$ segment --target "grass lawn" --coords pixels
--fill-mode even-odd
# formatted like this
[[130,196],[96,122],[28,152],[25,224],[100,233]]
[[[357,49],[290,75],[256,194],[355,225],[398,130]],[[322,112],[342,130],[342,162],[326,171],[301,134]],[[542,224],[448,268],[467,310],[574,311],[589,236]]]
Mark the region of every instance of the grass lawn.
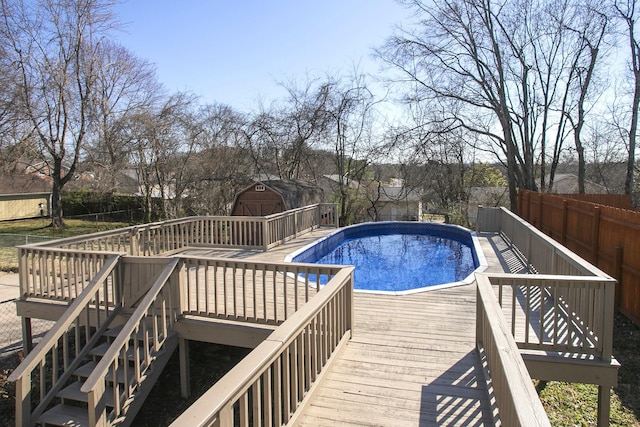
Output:
[[[55,229],[49,226],[49,222],[42,219],[31,219],[27,220],[21,220],[0,222],[0,234],[9,234],[38,236],[53,239],[76,236],[125,227],[130,224],[115,222],[101,222],[71,219],[65,220],[65,227],[61,229]],[[17,249],[12,246],[2,246],[0,241],[0,271],[11,272],[17,272],[18,266]]]

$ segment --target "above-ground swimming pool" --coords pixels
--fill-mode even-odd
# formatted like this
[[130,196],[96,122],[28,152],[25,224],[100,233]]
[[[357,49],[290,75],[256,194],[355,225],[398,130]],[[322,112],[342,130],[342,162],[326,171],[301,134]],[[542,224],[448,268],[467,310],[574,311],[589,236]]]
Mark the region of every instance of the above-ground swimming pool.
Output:
[[402,294],[468,283],[472,281],[474,272],[485,267],[484,258],[473,233],[469,230],[458,226],[433,223],[399,222],[378,222],[360,224],[343,228],[295,252],[287,257],[287,261],[324,264],[355,265],[354,289],[360,291]]

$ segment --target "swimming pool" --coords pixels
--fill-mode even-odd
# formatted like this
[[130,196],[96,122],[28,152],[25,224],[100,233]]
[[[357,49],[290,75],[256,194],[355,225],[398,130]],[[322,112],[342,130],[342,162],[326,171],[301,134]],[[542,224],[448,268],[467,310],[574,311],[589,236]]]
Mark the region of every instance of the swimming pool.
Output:
[[325,264],[355,265],[354,280],[354,290],[365,292],[404,294],[469,283],[473,282],[473,273],[487,267],[476,237],[470,230],[458,226],[433,223],[399,222],[377,222],[360,224],[343,228],[287,256],[286,261]]

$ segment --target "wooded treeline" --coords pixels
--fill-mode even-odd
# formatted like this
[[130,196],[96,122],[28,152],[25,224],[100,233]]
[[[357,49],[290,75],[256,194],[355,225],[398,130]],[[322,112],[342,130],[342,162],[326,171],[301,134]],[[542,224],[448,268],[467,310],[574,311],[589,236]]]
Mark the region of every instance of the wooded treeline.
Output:
[[[405,22],[374,52],[387,69],[376,76],[365,75],[356,68],[347,72],[305,77],[281,82],[282,97],[257,104],[253,111],[240,111],[232,106],[203,102],[191,93],[169,93],[159,82],[153,65],[117,42],[118,21],[111,0],[1,0],[2,12],[0,27],[0,146],[5,174],[19,171],[21,165],[42,161],[53,179],[53,225],[62,225],[61,195],[64,188],[84,173],[91,173],[95,191],[114,192],[121,186],[125,172],[135,175],[150,220],[153,198],[160,200],[162,218],[193,214],[225,214],[235,194],[257,176],[313,181],[329,173],[337,181],[334,198],[344,219],[365,215],[389,169],[379,165],[390,164],[407,187],[428,190],[431,205],[442,211],[459,210],[473,186],[508,185],[513,209],[518,188],[549,191],[561,164],[575,164],[582,192],[589,168],[597,170],[599,165],[626,164],[625,193],[633,193],[638,105],[640,101],[640,52],[635,35],[636,1],[553,0],[496,2],[491,0],[401,1],[414,12],[414,22]],[[479,161],[499,163],[506,174],[506,183],[498,172]]]

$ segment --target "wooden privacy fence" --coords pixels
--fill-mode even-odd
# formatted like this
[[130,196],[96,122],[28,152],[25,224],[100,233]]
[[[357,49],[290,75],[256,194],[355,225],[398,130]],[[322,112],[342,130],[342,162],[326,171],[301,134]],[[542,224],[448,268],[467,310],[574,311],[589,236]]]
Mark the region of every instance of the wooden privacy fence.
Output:
[[519,215],[533,225],[580,256],[618,280],[618,287],[616,293],[616,308],[635,322],[640,324],[640,212],[632,211],[571,199],[557,195],[538,193],[521,190],[518,199]]

